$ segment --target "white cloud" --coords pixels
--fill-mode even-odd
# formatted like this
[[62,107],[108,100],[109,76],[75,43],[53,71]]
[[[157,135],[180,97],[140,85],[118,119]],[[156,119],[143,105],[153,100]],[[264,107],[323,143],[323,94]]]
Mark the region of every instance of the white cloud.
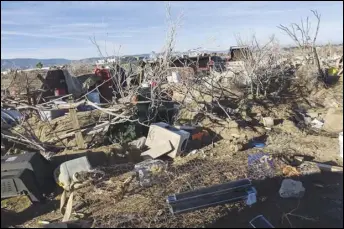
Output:
[[75,23],[65,24],[55,25],[51,25],[50,28],[59,28],[64,30],[68,29],[83,28],[81,29],[90,28],[107,28],[109,26],[108,23],[90,23],[84,22],[86,23]]
[[12,49],[7,51],[3,54],[3,50],[0,57],[2,58],[10,59],[15,58],[35,58],[39,59],[58,58],[66,58],[75,60],[87,57],[97,56],[97,52],[95,48],[94,49],[91,45],[87,47],[77,47],[71,48],[73,47],[64,48],[66,47],[47,48],[25,49],[16,50]]
[[85,39],[73,37],[61,36],[57,36],[49,34],[33,33],[22,32],[16,31],[1,31],[2,36],[3,35],[16,36],[25,36],[29,37],[44,38],[49,38],[62,39],[79,40],[85,40]]
[[21,23],[13,21],[1,20],[1,24],[4,25],[20,25]]
[[12,17],[21,16],[19,17],[26,16],[31,16],[35,15],[36,11],[34,10],[30,10],[23,8],[22,9],[18,8],[16,9],[1,9],[1,16],[4,17],[8,16]]
[[105,37],[109,38],[131,38],[134,36],[130,35],[110,35]]

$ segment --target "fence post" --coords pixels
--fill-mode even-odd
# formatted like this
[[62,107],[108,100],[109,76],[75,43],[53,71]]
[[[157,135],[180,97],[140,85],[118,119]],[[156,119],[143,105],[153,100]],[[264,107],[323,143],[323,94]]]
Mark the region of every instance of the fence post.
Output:
[[73,127],[75,131],[75,136],[77,145],[79,149],[84,149],[85,147],[84,139],[83,138],[80,128],[79,122],[77,116],[76,108],[70,108],[69,110],[70,118]]

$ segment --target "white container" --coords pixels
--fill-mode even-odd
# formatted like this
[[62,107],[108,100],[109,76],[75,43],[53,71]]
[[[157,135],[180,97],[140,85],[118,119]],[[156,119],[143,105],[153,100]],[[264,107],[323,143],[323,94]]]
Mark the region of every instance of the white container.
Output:
[[73,179],[73,175],[78,172],[87,172],[91,171],[91,166],[86,156],[78,158],[62,163],[59,167],[57,167],[54,172],[54,177],[57,184],[63,188],[68,191],[70,187],[70,185]]
[[339,135],[339,142],[340,152],[340,156],[343,160],[343,132],[340,132]]
[[50,110],[48,111],[40,111],[40,116],[42,121],[50,121],[54,119],[62,116],[66,113],[65,110]]
[[[40,111],[40,116],[42,121],[50,121],[54,119],[62,116],[65,115],[66,111],[67,110],[51,110],[47,111]],[[62,104],[66,104],[66,102],[61,100],[58,100],[53,102],[57,105]]]
[[264,117],[263,119],[263,123],[265,127],[272,128],[270,127],[274,126],[274,119],[270,117]]
[[154,123],[150,125],[149,132],[146,141],[146,147],[147,145],[151,149],[155,147],[160,143],[158,142],[169,141],[172,146],[173,146],[173,151],[167,155],[170,156],[168,157],[174,158],[178,156],[183,152],[185,151],[188,141],[190,135],[191,134],[186,131],[177,129],[178,128],[173,127],[166,123],[161,122],[157,123]]

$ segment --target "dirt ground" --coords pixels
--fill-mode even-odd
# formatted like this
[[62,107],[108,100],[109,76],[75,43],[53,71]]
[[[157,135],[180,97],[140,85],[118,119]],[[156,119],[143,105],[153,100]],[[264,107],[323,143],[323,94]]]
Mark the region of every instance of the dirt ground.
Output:
[[[95,227],[136,227],[140,226],[149,227],[222,227],[237,227],[244,228],[249,227],[249,221],[257,215],[264,215],[274,227],[291,228],[319,228],[323,227],[338,228],[343,228],[343,174],[324,172],[291,178],[302,181],[306,191],[304,197],[300,199],[283,199],[279,196],[278,191],[284,178],[281,168],[286,165],[281,162],[281,156],[301,155],[313,157],[313,161],[342,166],[344,161],[338,157],[339,152],[338,133],[331,133],[310,128],[295,120],[295,106],[306,110],[315,109],[324,109],[328,100],[339,102],[333,95],[343,95],[342,80],[340,85],[321,93],[315,94],[313,101],[301,99],[284,102],[267,101],[259,104],[255,103],[233,120],[215,121],[208,118],[197,120],[203,127],[212,131],[216,134],[218,140],[198,150],[195,155],[175,159],[167,175],[161,179],[159,184],[151,188],[141,189],[133,184],[128,188],[128,192],[120,201],[112,199],[119,182],[124,181],[127,170],[123,170],[119,173],[109,173],[108,181],[102,183],[107,187],[88,187],[80,192],[80,198],[86,200],[86,205],[83,209],[84,218],[93,221]],[[250,207],[240,204],[232,204],[207,210],[198,211],[179,216],[172,216],[166,209],[166,197],[171,194],[196,188],[249,177],[248,172],[248,156],[258,152],[264,152],[271,156],[277,165],[274,177],[256,180],[252,181],[258,192],[258,202]],[[18,213],[7,217],[2,213],[2,225],[15,225],[19,227],[34,227],[41,226],[38,221],[43,220],[51,222],[62,220],[62,215],[59,211],[59,201],[61,190],[57,190],[54,196],[45,203],[33,205],[23,202],[23,197],[10,199],[2,202],[2,207]],[[273,117],[277,122],[270,130],[265,129],[258,116]],[[252,148],[252,140],[266,144],[262,149]],[[119,223],[122,215],[133,215],[129,222]],[[322,103],[322,106],[308,105],[315,101]],[[136,163],[136,159],[131,161],[129,151],[129,162]],[[190,119],[196,118],[190,115]]]
[[[249,221],[254,217],[258,215],[264,215],[274,227],[290,228],[299,227],[306,228],[314,227],[318,228],[323,227],[338,228],[343,227],[343,175],[339,173],[331,173],[325,172],[318,174],[296,177],[292,179],[301,180],[306,190],[305,196],[299,200],[295,199],[282,199],[278,193],[281,183],[284,177],[276,172],[276,176],[272,178],[267,178],[264,180],[253,180],[253,183],[258,192],[258,199],[257,203],[248,208],[245,204],[237,204],[227,205],[221,209],[221,216],[212,216],[217,219],[214,223],[210,220],[203,219],[203,226],[211,228],[219,227],[222,228],[228,227],[232,228],[237,227],[244,228],[249,227]],[[210,174],[212,169],[215,175],[222,174],[230,180],[244,178],[248,176],[246,168],[248,155],[261,151],[268,152],[273,155],[273,147],[268,145],[265,149],[248,149],[243,151],[233,152],[228,151],[228,140],[221,140],[213,146],[208,146],[203,148],[202,154],[194,156],[203,160],[198,163],[192,164],[179,174],[183,174],[187,171],[196,174],[196,171],[201,171],[205,174]],[[39,204],[28,206],[28,204],[17,204],[26,199],[22,196],[20,201],[17,199],[7,202],[7,208],[18,212],[13,221],[19,227],[41,227],[40,220],[51,222],[61,220],[62,216],[59,210],[59,195],[57,197],[43,204]],[[100,202],[93,199],[94,203],[88,206],[86,215],[93,219],[107,214],[119,205],[111,205],[107,202]],[[173,225],[172,220],[181,220],[184,224],[185,218],[194,216],[196,221],[202,218],[202,214],[207,214],[212,215],[212,211],[198,211],[193,215],[189,213],[182,217],[178,217],[168,216],[172,219],[166,220],[166,224]],[[140,193],[148,199],[143,199],[135,204],[148,204],[150,194]],[[210,184],[222,183],[223,178],[214,177],[211,181],[206,181]],[[320,151],[329,146],[315,141],[315,147]],[[216,165],[202,168],[201,164],[207,164],[210,161],[216,161]],[[164,203],[163,197],[158,196],[156,200],[162,208]],[[199,183],[201,181],[194,179],[200,176],[199,174],[190,180],[191,185]],[[312,136],[304,138],[304,141],[310,141]],[[334,147],[332,149],[333,156],[338,148]],[[187,163],[176,160],[175,164]],[[279,152],[275,154],[275,161],[278,158]],[[57,190],[56,193],[61,193],[61,190]],[[202,224],[202,220],[201,222],[193,225]],[[223,165],[219,165],[222,161]],[[102,227],[110,227],[106,225]]]
[[224,217],[214,224],[209,226],[211,228],[237,228],[245,228],[249,227],[249,221],[258,215],[262,215],[276,228],[343,228],[343,178],[342,174],[326,173],[322,174],[314,175],[296,178],[295,180],[301,180],[306,190],[305,196],[301,200],[293,199],[283,199],[279,197],[278,192],[282,178],[275,178],[264,181],[256,182],[255,187],[257,188],[259,199],[258,203],[251,207],[247,207],[241,210],[235,209],[228,209],[228,216]]

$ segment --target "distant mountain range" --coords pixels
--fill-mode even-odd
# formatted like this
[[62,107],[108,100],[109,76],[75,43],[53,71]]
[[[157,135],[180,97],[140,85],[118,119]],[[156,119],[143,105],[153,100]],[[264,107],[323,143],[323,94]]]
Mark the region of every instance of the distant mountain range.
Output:
[[[72,63],[72,62],[88,64],[90,63],[94,63],[98,60],[103,59],[104,58],[95,57],[91,57],[93,58],[88,58],[77,60],[72,60],[60,58],[52,59],[41,59],[25,58],[5,59],[1,59],[1,71],[5,71],[11,69],[22,69],[20,70],[26,69],[35,68],[37,63],[41,62],[43,65],[43,67],[47,67],[63,65]],[[128,55],[123,57],[148,57],[151,55],[149,54],[140,54],[138,55]],[[176,52],[176,54],[186,54],[186,52]],[[217,51],[217,53],[228,52],[226,51]],[[203,52],[208,52],[205,50],[203,50]]]
[[[10,69],[26,69],[35,68],[37,63],[41,62],[43,65],[43,67],[47,67],[63,65],[73,63],[71,62],[83,63],[87,64],[90,63],[94,63],[98,60],[103,59],[103,58],[92,57],[94,58],[88,58],[77,60],[72,60],[59,58],[53,59],[41,59],[25,58],[5,59],[1,59],[1,71],[4,71]],[[142,54],[138,55],[132,55],[134,56],[143,57],[149,56],[149,54]]]
[[[43,67],[48,67],[56,65],[60,65],[69,64],[72,62],[88,64],[89,63],[94,63],[98,60],[102,59],[104,58],[95,57],[91,57],[93,58],[88,58],[77,60],[70,60],[61,58],[51,59],[39,59],[25,58],[5,59],[1,59],[1,71],[4,71],[10,69],[24,69],[35,68],[37,63],[41,62],[43,65]],[[123,57],[148,57],[152,54],[141,54],[137,55],[127,55]],[[202,52],[215,53],[228,53],[228,50],[222,51],[198,50]],[[191,50],[188,52],[175,52],[175,54],[186,54],[192,52],[199,52],[196,50]],[[292,49],[297,47],[289,46],[285,46],[284,49]],[[343,43],[337,44],[332,44],[332,46],[343,46]],[[159,52],[154,54],[159,55]],[[319,45],[320,48],[323,45]]]
[[1,71],[3,71],[9,69],[22,69],[35,68],[37,63],[41,62],[42,63],[44,67],[49,67],[55,65],[62,65],[66,64],[71,63],[71,60],[63,59],[40,59],[22,58],[18,58],[14,59],[1,59]]

